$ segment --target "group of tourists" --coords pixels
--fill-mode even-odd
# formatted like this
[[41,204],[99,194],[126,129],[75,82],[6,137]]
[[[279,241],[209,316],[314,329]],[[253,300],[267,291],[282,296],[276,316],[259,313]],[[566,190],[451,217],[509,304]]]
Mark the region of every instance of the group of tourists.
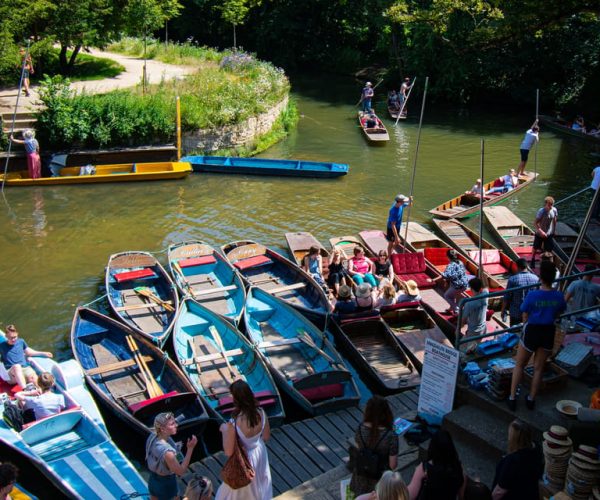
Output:
[[458,498],[466,500],[494,500],[514,498],[533,499],[539,496],[538,483],[543,471],[543,460],[541,450],[533,444],[531,427],[522,420],[516,419],[509,424],[507,454],[499,461],[491,489],[484,484],[469,477],[462,465],[451,435],[446,429],[439,429],[431,438],[425,459],[417,465],[410,481],[406,484],[398,472],[393,472],[398,463],[398,439],[393,429],[393,415],[387,399],[374,395],[366,404],[362,422],[357,429],[350,455],[350,466],[353,471],[349,487],[358,500],[454,500]]

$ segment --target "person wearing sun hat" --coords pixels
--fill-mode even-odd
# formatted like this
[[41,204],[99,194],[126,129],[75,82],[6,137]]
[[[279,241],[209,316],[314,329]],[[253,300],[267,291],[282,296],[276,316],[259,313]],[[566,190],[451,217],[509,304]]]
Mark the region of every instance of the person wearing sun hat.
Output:
[[362,283],[357,287],[356,292],[356,301],[357,305],[356,312],[364,312],[369,311],[373,309],[375,305],[375,298],[373,293],[373,289],[370,284],[366,283]]
[[407,197],[402,194],[398,194],[395,198],[395,202],[389,210],[387,223],[386,238],[388,242],[387,254],[391,256],[394,246],[400,245],[400,234],[404,208],[412,203],[412,198]]
[[421,300],[420,291],[417,284],[414,280],[408,280],[406,281],[400,281],[400,285],[404,291],[400,292],[397,297],[397,303],[408,302],[417,301]]
[[342,285],[339,287],[338,298],[333,305],[334,307],[334,313],[343,314],[350,314],[355,312],[357,305],[355,300],[352,296],[352,291],[350,287],[346,285]]
[[372,109],[371,105],[374,94],[373,86],[371,82],[367,81],[365,86],[362,90],[360,102],[362,103],[362,111],[365,113],[371,113]]

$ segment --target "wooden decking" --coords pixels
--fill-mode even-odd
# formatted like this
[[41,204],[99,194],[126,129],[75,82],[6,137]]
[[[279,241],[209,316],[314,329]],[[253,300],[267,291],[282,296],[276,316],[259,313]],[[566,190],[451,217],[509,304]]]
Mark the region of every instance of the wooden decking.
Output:
[[[348,458],[348,439],[353,437],[359,424],[362,420],[362,409],[350,408],[298,422],[290,423],[271,431],[271,438],[267,443],[273,486],[273,492],[276,496],[330,470],[346,462]],[[222,451],[190,465],[191,472],[210,477],[216,491],[220,482],[220,472],[226,459]],[[395,416],[414,416],[418,400],[418,388],[387,397]],[[182,478],[185,484],[192,474],[188,474]]]

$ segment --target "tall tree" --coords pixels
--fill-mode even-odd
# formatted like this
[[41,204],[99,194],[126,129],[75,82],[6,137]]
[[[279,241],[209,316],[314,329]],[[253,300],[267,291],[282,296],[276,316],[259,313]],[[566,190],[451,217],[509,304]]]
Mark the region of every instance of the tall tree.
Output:
[[221,12],[221,16],[224,21],[232,24],[233,28],[233,49],[237,48],[236,26],[244,24],[251,8],[260,5],[261,0],[223,0],[221,4],[217,7]]

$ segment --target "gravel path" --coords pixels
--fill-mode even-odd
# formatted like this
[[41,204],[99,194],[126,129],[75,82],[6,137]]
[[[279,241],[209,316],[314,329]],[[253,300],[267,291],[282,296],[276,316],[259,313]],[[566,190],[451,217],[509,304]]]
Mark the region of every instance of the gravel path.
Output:
[[[125,71],[116,77],[99,80],[73,82],[71,87],[79,91],[85,91],[89,93],[102,93],[121,88],[132,87],[141,82],[144,63],[143,59],[94,49],[90,49],[90,54],[97,57],[109,58],[116,61],[125,67]],[[168,80],[179,78],[197,71],[197,67],[172,65],[153,60],[147,60],[147,78],[150,83],[158,83],[163,79]],[[0,89],[0,113],[13,113],[16,102],[18,86]],[[34,84],[30,89],[30,97],[20,96],[18,112],[36,111],[40,106],[37,90],[38,86]]]

